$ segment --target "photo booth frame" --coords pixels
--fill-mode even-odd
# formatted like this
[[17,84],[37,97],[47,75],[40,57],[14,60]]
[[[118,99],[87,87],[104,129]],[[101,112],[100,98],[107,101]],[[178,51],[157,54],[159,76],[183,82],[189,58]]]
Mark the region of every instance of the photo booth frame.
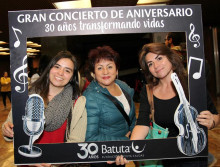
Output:
[[[60,36],[81,35],[110,34],[169,32],[185,32],[186,36],[188,63],[190,105],[197,109],[198,112],[206,110],[206,87],[205,76],[204,57],[202,20],[201,5],[183,5],[173,6],[168,6],[115,7],[83,9],[48,10],[14,11],[9,11],[10,54],[12,99],[12,105],[14,129],[14,150],[15,164],[53,163],[73,163],[77,162],[81,163],[94,162],[105,162],[109,160],[115,160],[116,155],[123,155],[129,160],[160,159],[203,157],[207,156],[208,152],[207,143],[204,149],[198,154],[191,156],[181,153],[177,146],[177,138],[147,140],[127,141],[115,141],[93,142],[51,144],[33,144],[42,150],[41,156],[33,158],[19,154],[18,149],[21,145],[28,144],[29,140],[29,136],[24,133],[22,116],[25,116],[25,107],[28,96],[27,52],[27,45],[26,47],[27,38]],[[207,128],[200,126],[205,132],[207,138]]]

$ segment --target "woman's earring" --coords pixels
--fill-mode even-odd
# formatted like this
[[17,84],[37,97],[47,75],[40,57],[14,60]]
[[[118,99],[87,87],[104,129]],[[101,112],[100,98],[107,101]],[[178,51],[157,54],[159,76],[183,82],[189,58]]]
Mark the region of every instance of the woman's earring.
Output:
[[92,72],[90,72],[91,77],[95,80],[95,74]]

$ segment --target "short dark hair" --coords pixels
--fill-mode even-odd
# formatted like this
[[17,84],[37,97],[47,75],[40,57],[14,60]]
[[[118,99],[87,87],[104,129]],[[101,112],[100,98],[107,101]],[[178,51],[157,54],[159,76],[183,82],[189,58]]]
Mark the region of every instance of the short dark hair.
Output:
[[103,59],[106,60],[114,61],[115,65],[116,65],[116,69],[119,69],[120,64],[119,61],[120,58],[118,53],[115,51],[109,46],[104,46],[102,47],[98,47],[95,49],[90,50],[89,55],[88,53],[89,64],[89,68],[90,72],[93,72],[94,74],[95,64],[97,63],[101,60]]

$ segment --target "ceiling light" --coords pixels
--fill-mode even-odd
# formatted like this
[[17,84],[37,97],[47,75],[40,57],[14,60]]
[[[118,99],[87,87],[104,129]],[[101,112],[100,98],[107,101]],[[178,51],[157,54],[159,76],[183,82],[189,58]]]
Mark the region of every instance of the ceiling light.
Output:
[[89,0],[76,0],[72,1],[69,1],[55,2],[52,4],[56,7],[54,8],[61,9],[66,9],[81,8],[91,8],[91,1]]
[[9,51],[9,48],[6,48],[0,47],[0,51]]
[[160,5],[167,5],[165,4],[171,1],[169,0],[138,0],[137,5],[153,5],[151,4]]
[[27,53],[34,52],[40,52],[40,50],[29,48],[27,48]]
[[27,47],[41,47],[41,45],[37,43],[35,43],[31,41],[27,41]]
[[0,44],[7,44],[7,42],[1,41],[0,40]]
[[31,43],[33,44],[27,44],[28,47],[41,47],[41,45],[36,43]]
[[0,55],[10,55],[10,53],[6,52],[0,52]]
[[27,55],[37,55],[37,53],[27,53]]
[[29,44],[33,44],[33,42],[31,41],[27,41],[27,46]]

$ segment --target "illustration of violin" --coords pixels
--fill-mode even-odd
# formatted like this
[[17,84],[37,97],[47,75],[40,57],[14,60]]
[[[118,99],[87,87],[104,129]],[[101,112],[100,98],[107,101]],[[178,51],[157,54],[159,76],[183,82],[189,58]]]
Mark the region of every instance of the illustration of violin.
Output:
[[184,154],[190,156],[192,156],[198,154],[205,148],[207,140],[206,135],[203,129],[199,127],[196,118],[198,114],[198,112],[195,108],[191,106],[187,100],[183,89],[178,77],[176,73],[172,73],[171,76],[172,81],[177,91],[179,96],[180,102],[179,106],[178,106],[174,115],[174,121],[176,125],[179,129],[179,134],[177,138],[177,142],[179,150]]

